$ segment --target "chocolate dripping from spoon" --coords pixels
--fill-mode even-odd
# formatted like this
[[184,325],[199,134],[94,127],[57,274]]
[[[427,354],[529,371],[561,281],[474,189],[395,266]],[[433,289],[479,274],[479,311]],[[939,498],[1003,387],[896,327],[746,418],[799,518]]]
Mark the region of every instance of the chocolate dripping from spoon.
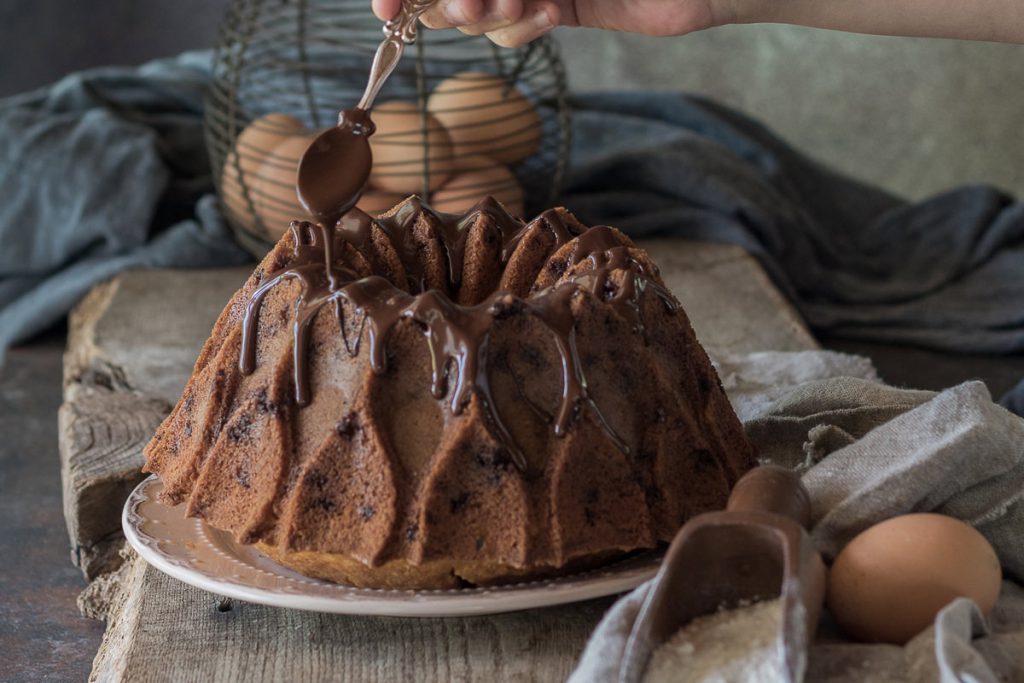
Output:
[[364,189],[372,167],[372,156],[367,138],[376,131],[369,114],[377,96],[403,55],[406,45],[412,44],[416,39],[418,18],[433,4],[434,0],[403,0],[399,14],[383,26],[385,37],[376,51],[365,91],[357,106],[340,112],[338,124],[320,134],[303,154],[298,167],[296,187],[298,198],[307,211],[326,228],[332,229],[342,216],[355,206]]

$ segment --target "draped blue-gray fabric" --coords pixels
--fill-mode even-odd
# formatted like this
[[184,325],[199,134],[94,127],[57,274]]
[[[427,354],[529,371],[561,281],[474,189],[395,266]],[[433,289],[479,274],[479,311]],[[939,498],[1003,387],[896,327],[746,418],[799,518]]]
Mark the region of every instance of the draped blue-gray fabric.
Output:
[[209,53],[189,53],[176,59],[162,60],[137,68],[106,68],[70,75],[49,88],[0,101],[0,353],[57,321],[94,285],[125,269],[152,267],[205,267],[243,263],[251,259],[232,240],[227,226],[217,210],[202,132],[202,107],[210,60]]

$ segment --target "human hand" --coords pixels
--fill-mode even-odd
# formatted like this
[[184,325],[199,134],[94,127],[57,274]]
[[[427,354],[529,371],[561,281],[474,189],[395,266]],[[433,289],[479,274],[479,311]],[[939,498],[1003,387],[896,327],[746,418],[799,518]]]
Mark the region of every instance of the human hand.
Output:
[[[536,39],[556,26],[579,26],[663,36],[684,34],[720,25],[735,23],[783,23],[861,33],[904,36],[933,37],[1024,43],[1024,3],[1019,0],[974,0],[970,3],[922,0],[706,0],[439,0],[421,19],[430,28],[456,27],[465,33],[473,35],[485,34],[498,45],[515,47]],[[400,0],[372,0],[374,12],[384,21],[397,15]]]
[[[679,35],[727,23],[727,14],[718,7],[724,0],[440,0],[420,18],[430,28],[456,28],[469,35],[485,35],[500,46],[516,47],[536,39],[557,26],[579,26],[657,35]],[[401,0],[372,0],[374,13],[384,21],[393,18],[398,12]]]

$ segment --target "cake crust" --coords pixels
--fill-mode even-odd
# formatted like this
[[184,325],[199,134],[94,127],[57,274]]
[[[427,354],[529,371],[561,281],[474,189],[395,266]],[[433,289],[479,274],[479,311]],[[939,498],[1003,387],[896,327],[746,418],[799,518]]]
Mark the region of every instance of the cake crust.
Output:
[[221,313],[179,402],[145,450],[147,471],[158,473],[165,484],[163,498],[302,573],[366,587],[435,588],[490,584],[562,573],[668,542],[688,517],[724,506],[731,485],[754,464],[755,455],[681,306],[665,288],[649,255],[612,227],[587,228],[562,209],[548,211],[525,226],[490,200],[459,216],[439,215],[412,198],[378,219],[352,213],[332,230],[296,222]]

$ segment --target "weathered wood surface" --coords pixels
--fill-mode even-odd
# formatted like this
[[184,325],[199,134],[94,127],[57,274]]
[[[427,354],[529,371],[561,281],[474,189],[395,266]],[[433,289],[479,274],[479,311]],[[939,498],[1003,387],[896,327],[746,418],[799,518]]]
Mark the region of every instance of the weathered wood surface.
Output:
[[402,681],[409,683],[440,681],[562,681],[567,677],[590,632],[612,599],[590,601],[575,606],[471,618],[409,619],[316,614],[225,600],[177,582],[136,558],[129,567],[110,614],[108,630],[94,664],[91,681],[163,682],[264,681],[312,682],[317,681]]
[[164,400],[138,392],[114,391],[103,387],[75,384],[65,395],[65,401],[58,412],[65,521],[72,541],[72,557],[88,579],[115,568],[120,561],[117,554],[122,544],[120,512],[113,503],[119,500],[123,502],[141,479],[141,450],[171,407]]
[[0,658],[0,681],[7,683],[62,683],[85,680],[104,632],[102,623],[82,619],[75,607],[75,598],[84,585],[80,573],[68,563],[67,537],[62,529],[59,466],[55,453],[58,432],[54,416],[61,401],[61,355],[65,347],[64,331],[57,330],[9,352],[0,370],[0,520]]
[[765,272],[754,259],[740,247],[666,239],[641,241],[642,246],[650,252],[668,287],[681,301],[701,342],[712,356],[724,354],[739,354],[762,350],[795,351],[818,347],[817,343],[791,304],[773,285]]
[[[466,619],[400,619],[329,616],[229,602],[166,577],[129,553],[130,561],[108,610],[109,628],[94,664],[93,681],[349,680],[360,681],[565,680],[587,638],[611,599],[523,613]],[[193,273],[156,272],[127,274],[96,292],[76,313],[68,350],[66,403],[62,410],[62,456],[65,476],[66,506],[75,516],[73,542],[84,548],[84,530],[99,534],[119,512],[129,482],[138,480],[139,453],[160,414],[176,396],[218,311],[245,274],[237,271],[207,271],[200,283]],[[680,297],[702,342],[712,354],[805,349],[815,346],[814,340],[753,259],[736,247],[663,240],[645,244],[654,254],[671,289]],[[89,566],[112,567],[116,533],[103,539],[106,555]],[[150,340],[168,327],[181,332],[168,348],[168,336],[158,336],[163,349],[154,350]],[[108,482],[105,494],[99,495],[101,480]],[[140,309],[140,302],[160,303]]]
[[72,546],[72,558],[89,580],[116,567],[121,544],[120,505],[140,480],[141,450],[181,392],[198,352],[223,304],[249,273],[246,268],[211,271],[131,271],[94,289],[70,315],[68,345],[64,360],[64,401],[58,413],[64,511]]
[[173,404],[181,393],[200,349],[227,300],[243,283],[252,268],[235,268],[216,270],[164,270],[130,271],[93,290],[70,317],[68,351],[65,357],[65,386],[74,382],[141,391]]

